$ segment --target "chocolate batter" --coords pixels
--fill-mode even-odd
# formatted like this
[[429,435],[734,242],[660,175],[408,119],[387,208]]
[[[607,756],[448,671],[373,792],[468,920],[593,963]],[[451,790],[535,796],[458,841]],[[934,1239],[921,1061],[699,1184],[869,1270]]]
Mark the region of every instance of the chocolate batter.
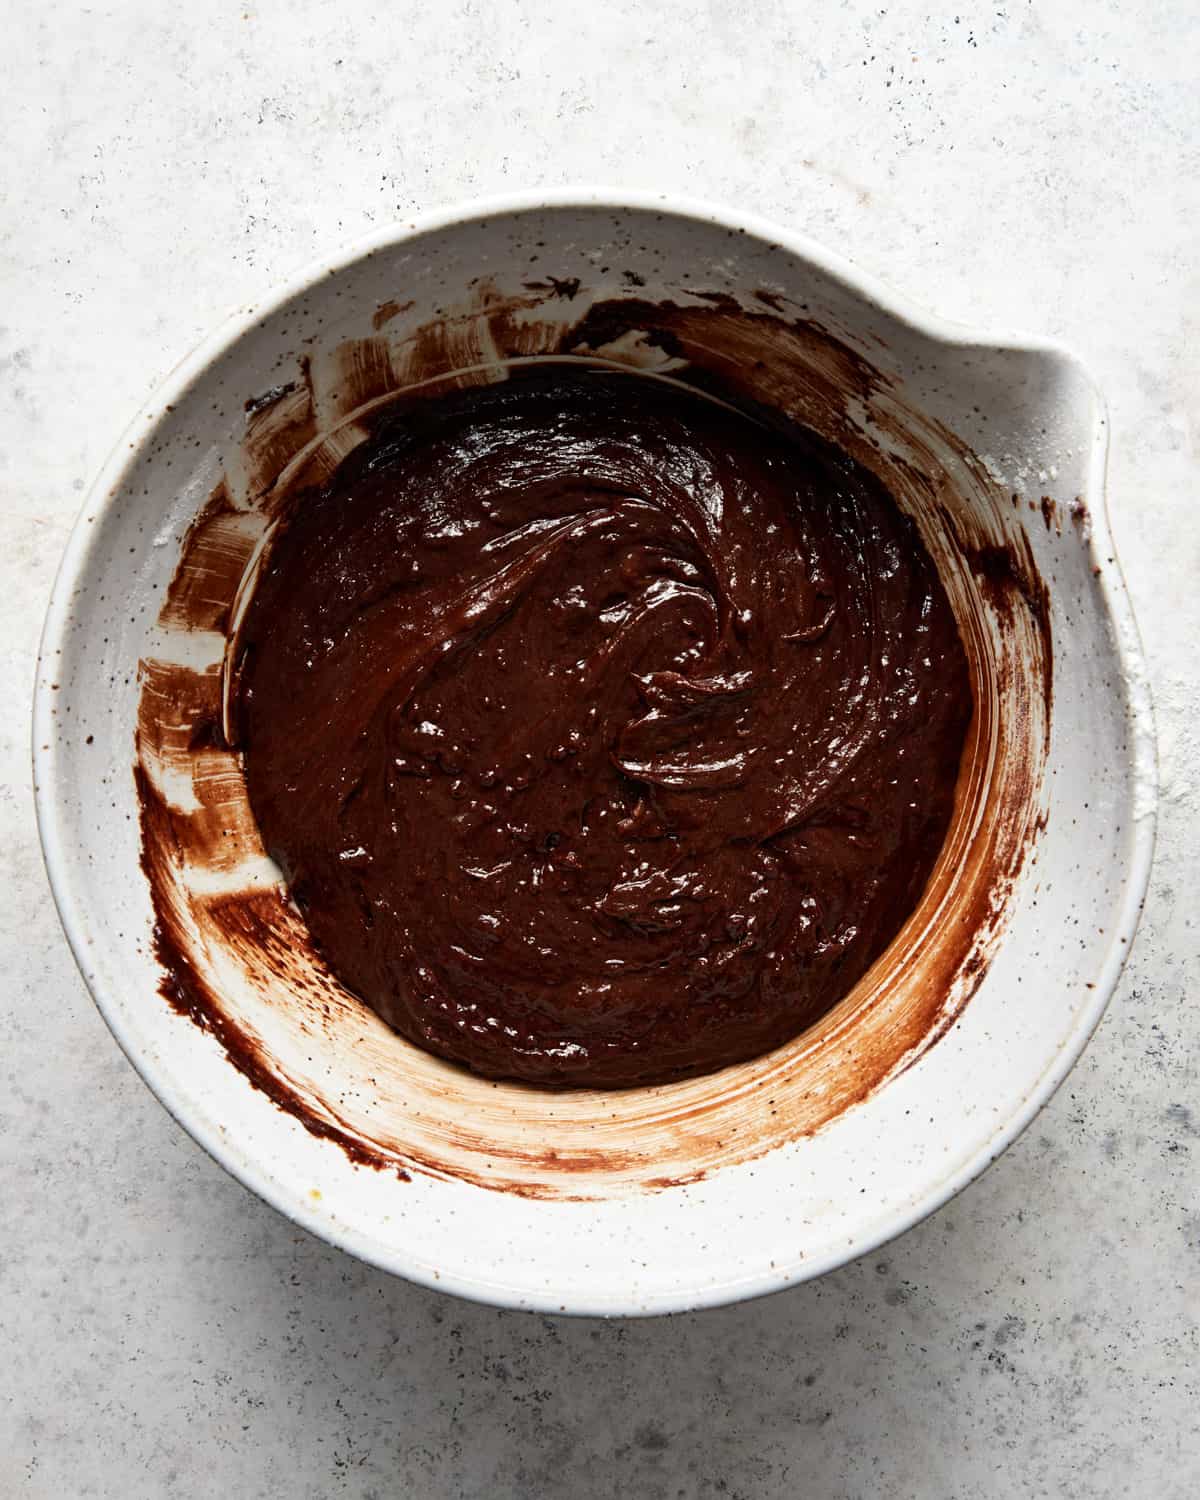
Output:
[[964,654],[945,594],[915,530],[868,471],[802,430],[780,430],[666,381],[558,364],[504,383],[393,409],[320,491],[307,493],[275,543],[243,624],[237,715],[252,808],[323,956],[338,977],[408,1039],[483,1074],[560,1087],[658,1083],[747,1059],[794,1036],[842,998],[894,936],[918,900],[947,830],[972,700]]

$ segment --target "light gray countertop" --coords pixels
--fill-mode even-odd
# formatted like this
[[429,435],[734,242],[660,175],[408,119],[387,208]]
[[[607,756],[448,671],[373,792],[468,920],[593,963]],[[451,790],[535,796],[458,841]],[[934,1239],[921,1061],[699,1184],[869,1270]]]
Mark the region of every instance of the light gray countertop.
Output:
[[[493,0],[95,4],[7,8],[0,54],[0,643],[1,1070],[0,1497],[452,1497],[1127,1497],[1180,1500],[1200,1492],[1200,1023],[1196,888],[1200,824],[1200,508],[1197,504],[1200,382],[1200,12],[1187,2],[968,5],[935,20],[911,0],[881,8],[740,0],[575,7]],[[1152,668],[1164,787],[1155,878],[1136,948],[1105,1022],[1065,1087],[1015,1147],[959,1199],[881,1252],[821,1281],[750,1306],[634,1324],[556,1320],[471,1306],[394,1281],[309,1238],[250,1196],[183,1136],[121,1058],[75,972],[47,892],[32,818],[27,718],[38,629],[55,567],[86,483],[152,385],[234,304],[252,301],[315,254],[415,211],[484,192],[573,181],[690,192],[761,212],[809,232],[949,318],[1060,336],[1082,355],[1112,404],[1111,512]]]

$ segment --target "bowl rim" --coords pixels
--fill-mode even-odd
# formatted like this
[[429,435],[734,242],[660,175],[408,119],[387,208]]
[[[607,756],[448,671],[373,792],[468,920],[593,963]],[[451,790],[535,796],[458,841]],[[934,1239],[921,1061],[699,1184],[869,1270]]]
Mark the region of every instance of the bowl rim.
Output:
[[[35,810],[45,867],[64,933],[93,1000],[130,1063],[173,1118],[230,1174],[292,1222],[368,1263],[421,1285],[491,1305],[577,1315],[634,1316],[723,1305],[760,1296],[823,1274],[875,1250],[927,1217],[976,1178],[1019,1136],[1062,1083],[1103,1017],[1130,949],[1148,888],[1156,836],[1158,793],[1157,746],[1146,662],[1120,560],[1112,540],[1107,489],[1108,419],[1105,401],[1081,361],[1059,341],[1037,335],[986,331],[930,313],[880,277],[801,233],[760,216],[682,194],[638,191],[600,185],[527,190],[464,200],[375,230],[305,265],[262,298],[237,307],[162,379],[125,429],[96,475],[73,524],[50,594],[37,659],[32,720],[32,751]],[[551,1289],[500,1286],[485,1276],[441,1272],[398,1247],[388,1247],[317,1212],[304,1196],[237,1149],[227,1134],[193,1117],[165,1062],[144,1056],[123,1024],[119,1001],[87,966],[87,903],[81,863],[60,822],[62,771],[52,717],[51,664],[66,641],[77,580],[85,576],[99,527],[89,524],[109,507],[142,449],[191,385],[256,325],[328,277],[367,257],[421,236],[486,220],[547,209],[653,212],[739,232],[794,255],[903,325],[947,347],[1039,354],[1069,364],[1091,391],[1095,412],[1089,461],[1089,497],[1093,546],[1113,561],[1096,580],[1113,630],[1132,729],[1130,759],[1137,804],[1122,898],[1094,985],[1064,1042],[1017,1107],[958,1169],[887,1214],[861,1237],[818,1258],[783,1262],[756,1277],[723,1276],[646,1304],[625,1293],[573,1295],[567,1306]]]

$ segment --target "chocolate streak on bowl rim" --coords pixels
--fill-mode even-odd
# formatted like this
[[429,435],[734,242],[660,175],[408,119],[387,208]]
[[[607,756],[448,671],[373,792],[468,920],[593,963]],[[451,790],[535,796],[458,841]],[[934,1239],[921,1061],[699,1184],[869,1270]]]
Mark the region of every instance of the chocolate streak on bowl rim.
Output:
[[[981,980],[1001,935],[1007,900],[1041,825],[1042,772],[1049,741],[1052,676],[1048,596],[1012,506],[971,451],[940,424],[908,406],[892,381],[832,332],[762,301],[747,308],[725,293],[690,293],[676,301],[566,299],[554,290],[504,298],[481,280],[465,308],[397,336],[382,332],[301,361],[299,378],[250,403],[241,450],[189,530],[159,620],[163,654],[141,661],[137,759],[143,860],[156,914],[155,939],[167,1001],[213,1035],[247,1079],[315,1135],[337,1142],[353,1161],[407,1175],[412,1169],[536,1198],[577,1199],[674,1186],[814,1132],[910,1066],[952,1026]],[[776,407],[822,434],[875,472],[915,520],[947,588],[968,657],[975,701],[948,838],[918,906],[885,953],[842,1001],[806,1032],[766,1056],[702,1077],[646,1089],[560,1093],[479,1079],[402,1041],[325,970],[263,850],[246,797],[228,708],[240,619],[274,527],[304,490],[322,482],[369,431],[363,419],[399,397],[501,378],[508,361],[552,357],[595,358],[684,381],[724,398]]]

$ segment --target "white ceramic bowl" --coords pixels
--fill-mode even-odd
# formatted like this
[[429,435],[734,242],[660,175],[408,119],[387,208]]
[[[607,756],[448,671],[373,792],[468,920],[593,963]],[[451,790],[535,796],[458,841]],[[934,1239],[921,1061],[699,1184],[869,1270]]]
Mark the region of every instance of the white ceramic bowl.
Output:
[[[493,201],[390,230],[314,268],[269,302],[244,309],[178,369],[137,419],[95,483],[72,536],[48,612],[36,691],[34,743],[38,814],[50,880],[75,957],[118,1042],[171,1113],[230,1171],[296,1222],[386,1270],[488,1302],[576,1313],[643,1314],[734,1301],[823,1273],[906,1229],[978,1174],[1029,1122],[1079,1056],[1113,989],[1139,916],[1152,853],[1156,785],[1151,710],[1134,626],[1104,515],[1105,417],[1098,395],[1071,356],[1041,340],[980,337],[927,316],[806,238],[700,204],[579,191]],[[764,1060],[669,1088],[558,1096],[472,1079],[400,1042],[317,969],[302,993],[271,957],[302,938],[238,812],[237,760],[194,734],[195,692],[218,697],[237,581],[265,530],[274,494],[322,472],[361,437],[355,413],[431,372],[473,369],[466,379],[498,379],[504,359],[564,348],[593,301],[671,299],[683,319],[683,343],[628,333],[580,346],[616,361],[679,371],[693,355],[835,437],[883,474],[916,518],[945,576],[971,655],[980,707],[973,764],[939,876],[893,948],[826,1022]],[[163,999],[132,773],[140,702],[144,782],[163,817],[146,833],[160,907],[205,996],[189,1016]],[[175,835],[228,812],[236,834],[220,860],[196,862]],[[258,938],[239,950],[207,922],[231,901],[256,912]]]

